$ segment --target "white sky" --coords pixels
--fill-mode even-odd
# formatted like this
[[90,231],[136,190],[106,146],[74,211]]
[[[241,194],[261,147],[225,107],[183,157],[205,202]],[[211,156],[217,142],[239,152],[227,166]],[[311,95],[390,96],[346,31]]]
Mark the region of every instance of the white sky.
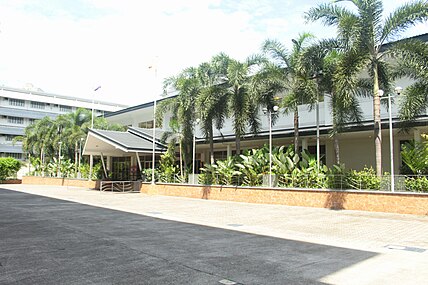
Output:
[[[162,92],[162,79],[177,74],[184,68],[197,65],[222,51],[239,60],[258,52],[263,41],[268,38],[275,38],[287,45],[300,33],[308,31],[320,38],[334,36],[334,30],[323,27],[320,23],[304,24],[303,13],[320,1],[300,0],[156,0],[149,1],[136,0],[0,0],[0,85],[19,88],[29,83],[48,92],[86,98],[93,96],[100,100],[129,105],[140,104],[151,100]],[[407,35],[412,36],[428,32],[428,25],[424,24],[410,30]],[[385,11],[389,12],[406,0],[389,1],[384,0]],[[157,78],[149,68],[156,60],[158,68]],[[101,85],[101,89],[94,93],[94,88]]]

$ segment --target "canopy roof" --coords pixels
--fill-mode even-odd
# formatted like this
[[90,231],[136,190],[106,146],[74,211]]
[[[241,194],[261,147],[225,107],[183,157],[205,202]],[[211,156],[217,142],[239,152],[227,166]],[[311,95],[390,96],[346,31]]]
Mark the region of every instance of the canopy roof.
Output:
[[[89,129],[86,141],[83,151],[83,155],[100,155],[101,153],[106,156],[129,156],[135,153],[153,153],[153,137],[148,130],[130,127],[126,132]],[[161,132],[157,132],[155,140],[155,153],[161,153],[165,152],[167,147],[162,143],[161,143],[157,137],[161,135]]]

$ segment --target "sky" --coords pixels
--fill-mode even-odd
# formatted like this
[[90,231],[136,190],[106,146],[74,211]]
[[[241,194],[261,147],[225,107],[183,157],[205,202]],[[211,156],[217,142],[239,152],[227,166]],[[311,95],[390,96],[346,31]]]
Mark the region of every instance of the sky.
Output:
[[[186,67],[196,66],[221,52],[239,60],[260,52],[261,43],[267,39],[277,39],[287,46],[291,46],[291,40],[303,32],[310,32],[319,38],[334,37],[334,29],[325,27],[320,23],[306,23],[302,15],[317,3],[325,3],[329,1],[301,0],[123,0],[0,0],[0,85],[19,88],[23,87],[28,83],[46,92],[129,105],[141,104],[161,97],[163,79],[177,74]],[[428,33],[428,24],[422,24],[407,31],[406,36]],[[386,14],[405,2],[404,0],[385,1],[384,6]],[[101,86],[95,93],[94,88]]]

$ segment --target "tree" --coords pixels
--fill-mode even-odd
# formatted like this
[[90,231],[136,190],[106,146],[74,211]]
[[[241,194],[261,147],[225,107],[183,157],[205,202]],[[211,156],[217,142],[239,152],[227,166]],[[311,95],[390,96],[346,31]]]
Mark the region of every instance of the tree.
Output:
[[[382,0],[336,0],[334,3],[322,4],[310,9],[306,14],[306,18],[311,21],[322,20],[325,25],[341,27],[345,26],[349,28],[338,32],[345,32],[350,40],[350,46],[355,51],[355,55],[361,58],[365,63],[365,65],[372,80],[374,120],[374,131],[376,162],[376,173],[380,176],[382,172],[381,155],[381,132],[380,101],[379,90],[381,86],[386,92],[390,92],[390,76],[388,73],[388,65],[385,61],[385,55],[389,53],[391,49],[383,49],[382,46],[389,41],[397,38],[406,28],[428,19],[428,2],[421,0],[405,4],[399,7],[383,20],[382,18],[383,8]],[[354,10],[350,10],[336,3],[339,2],[350,2]]]
[[[40,161],[42,165],[42,172],[48,162],[56,158],[61,142],[61,156],[66,160],[77,161],[77,147],[80,139],[86,137],[91,123],[91,111],[79,107],[75,112],[59,115],[55,120],[48,117],[38,120],[33,124],[26,127],[24,136],[17,138],[23,141],[23,150],[35,157],[40,157]],[[123,126],[108,123],[105,118],[97,117],[94,121],[94,128],[109,130],[124,131]]]
[[251,76],[253,71],[252,68],[259,64],[259,60],[255,58],[248,58],[244,63],[230,58],[225,76],[225,85],[228,104],[228,114],[232,119],[233,128],[235,133],[236,154],[239,155],[241,152],[241,140],[245,134],[248,126],[252,134],[253,133],[257,133],[260,128],[260,121],[258,113],[259,109],[257,98],[251,89],[253,77]]
[[397,65],[395,68],[395,77],[401,77],[406,76],[416,81],[404,90],[400,108],[400,117],[407,125],[417,117],[425,112],[428,105],[428,46],[425,42],[414,40],[398,43],[393,49],[393,53],[398,58]]
[[314,73],[310,66],[304,64],[304,58],[305,52],[314,36],[308,33],[300,34],[297,40],[293,40],[293,45],[292,49],[289,53],[282,44],[275,40],[269,40],[265,41],[262,47],[263,52],[269,55],[272,61],[273,66],[269,66],[272,73],[272,78],[276,78],[277,91],[284,90],[285,94],[282,104],[286,113],[294,113],[294,144],[295,152],[299,153],[299,113],[298,109],[299,105],[307,103],[314,104],[318,90],[313,78]]
[[196,118],[196,100],[201,91],[201,86],[198,78],[197,69],[192,67],[184,70],[178,75],[165,79],[164,84],[164,89],[165,91],[171,87],[178,92],[177,96],[162,100],[158,105],[156,112],[156,119],[158,124],[162,126],[163,119],[167,112],[170,112],[173,120],[176,120],[181,127],[182,139],[182,145],[184,149],[183,158],[186,169],[190,162],[192,155],[193,136]]
[[209,141],[210,149],[210,163],[214,164],[214,144],[213,131],[214,125],[219,130],[223,127],[227,113],[227,85],[225,80],[230,59],[227,55],[221,53],[213,57],[210,62],[201,64],[198,68],[199,80],[202,88],[197,100],[197,111],[201,120],[201,128],[205,137]]

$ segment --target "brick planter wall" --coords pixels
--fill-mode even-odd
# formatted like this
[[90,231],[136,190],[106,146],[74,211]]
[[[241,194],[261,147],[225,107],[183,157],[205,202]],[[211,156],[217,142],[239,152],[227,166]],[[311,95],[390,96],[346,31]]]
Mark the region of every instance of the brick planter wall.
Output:
[[99,189],[99,182],[97,181],[92,181],[80,179],[55,178],[51,177],[26,176],[25,175],[22,179],[22,184],[46,185],[68,186],[79,187],[80,187],[96,189]]
[[2,180],[1,179],[0,184],[21,184],[22,182],[22,180],[20,179],[10,179],[6,180]]
[[225,186],[203,186],[167,184],[142,184],[141,188],[141,192],[151,195],[159,195],[174,196],[203,199],[269,204],[279,204],[293,206],[299,206],[325,208],[333,209],[356,210],[421,215],[428,215],[428,194],[379,192],[359,191],[333,191],[323,190],[289,189],[249,188]]

